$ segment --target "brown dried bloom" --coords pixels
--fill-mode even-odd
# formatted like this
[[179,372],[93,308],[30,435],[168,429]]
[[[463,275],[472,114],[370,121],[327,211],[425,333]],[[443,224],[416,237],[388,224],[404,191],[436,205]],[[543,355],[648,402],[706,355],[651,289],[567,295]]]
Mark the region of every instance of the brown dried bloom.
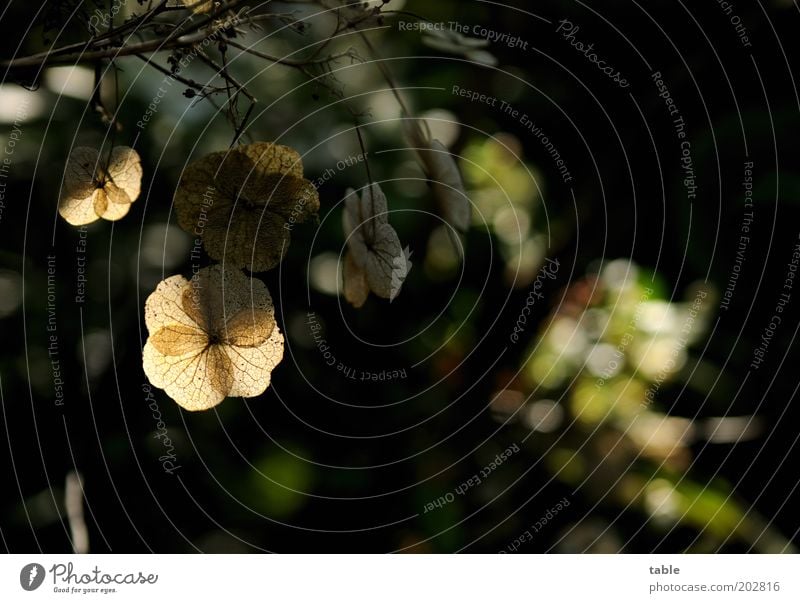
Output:
[[239,147],[229,152],[214,152],[189,165],[184,172],[175,195],[175,206],[179,225],[190,234],[202,237],[205,249],[211,257],[236,267],[245,267],[256,272],[271,269],[280,263],[290,242],[290,231],[293,224],[303,222],[318,213],[319,197],[313,184],[304,178],[301,159],[297,151],[285,146],[263,141]]

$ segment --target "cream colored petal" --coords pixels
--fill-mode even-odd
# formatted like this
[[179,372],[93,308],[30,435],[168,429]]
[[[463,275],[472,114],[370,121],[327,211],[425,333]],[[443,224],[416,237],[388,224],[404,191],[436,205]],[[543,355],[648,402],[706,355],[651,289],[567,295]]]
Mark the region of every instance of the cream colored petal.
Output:
[[[144,370],[153,385],[162,389],[186,410],[203,410],[213,407],[229,395],[254,396],[264,391],[269,383],[271,370],[280,362],[283,352],[283,337],[274,322],[274,310],[269,292],[262,281],[247,277],[240,270],[214,265],[198,271],[191,282],[180,276],[173,276],[160,283],[145,303],[145,318],[150,334],[143,353]],[[201,309],[186,308],[187,293],[195,292],[201,302]],[[209,344],[209,333],[228,337],[229,344]],[[211,326],[205,331],[198,325],[200,321]]]
[[73,199],[84,199],[90,196],[97,187],[95,176],[99,168],[99,154],[97,150],[89,147],[74,147],[71,152],[65,170],[62,197]]
[[107,209],[100,217],[109,221],[115,221],[119,220],[127,215],[131,208],[131,203],[127,204],[109,203]]
[[109,203],[108,197],[104,189],[100,188],[94,191],[93,196],[93,205],[94,211],[98,216],[102,216],[108,209]]
[[205,268],[193,275],[188,284],[183,288],[180,301],[183,311],[203,330],[208,333],[214,332],[216,324],[220,324],[223,319],[224,313],[221,268],[218,264]]
[[272,371],[282,359],[284,347],[284,337],[276,325],[269,338],[261,345],[257,347],[224,346],[233,366],[233,382],[229,395],[233,396],[252,397],[262,394],[270,384]]
[[80,226],[94,222],[99,219],[94,207],[94,188],[88,197],[79,199],[77,198],[61,197],[59,204],[59,213],[70,225]]
[[[264,326],[253,322],[257,317],[258,322],[265,320],[274,324],[274,310],[272,300],[266,285],[260,280],[247,277],[241,271],[226,265],[224,269],[222,265],[216,264],[198,271],[184,288],[181,299],[181,305],[185,313],[196,323],[209,332],[213,332],[225,337],[226,322],[230,329],[230,321],[238,320],[238,329],[242,329],[249,318],[251,325],[260,329],[260,333],[264,332]],[[246,337],[242,330],[237,330],[236,335],[240,337]],[[257,343],[259,344],[269,336],[269,332]],[[248,314],[247,319],[242,314]]]
[[140,157],[134,149],[126,146],[118,146],[113,148],[111,153],[106,171],[115,186],[127,196],[127,201],[123,195],[116,195],[109,191],[110,202],[123,203],[132,203],[139,197],[141,189],[142,170]]
[[112,182],[107,182],[103,187],[109,202],[110,203],[121,205],[129,205],[132,201],[132,200],[124,189],[117,186]]
[[197,353],[191,353],[180,356],[169,356],[161,353],[149,340],[143,350],[143,365],[145,373],[154,386],[162,389],[183,408],[192,411],[206,410],[220,403],[230,393],[233,382],[233,366],[227,354],[220,346],[212,345]]
[[182,304],[183,289],[188,285],[189,281],[180,275],[174,275],[160,282],[153,293],[152,292],[145,302],[145,321],[149,332],[153,333],[161,328],[177,324],[195,328],[199,326],[184,310]]

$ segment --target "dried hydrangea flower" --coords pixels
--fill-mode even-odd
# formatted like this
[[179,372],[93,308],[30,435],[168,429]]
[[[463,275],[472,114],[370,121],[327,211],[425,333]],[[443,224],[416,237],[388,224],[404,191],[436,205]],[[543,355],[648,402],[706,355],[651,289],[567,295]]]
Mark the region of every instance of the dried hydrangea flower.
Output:
[[97,149],[86,147],[75,147],[70,154],[67,164],[59,204],[59,213],[69,223],[75,225],[83,225],[91,223],[101,218],[112,221],[119,220],[127,214],[132,203],[138,198],[141,189],[142,169],[139,155],[134,149],[124,146],[116,146],[106,159]]
[[245,267],[256,272],[271,269],[280,263],[290,243],[290,231],[293,224],[303,222],[316,215],[319,209],[319,196],[312,183],[303,178],[303,167],[299,154],[291,148],[273,143],[257,142],[225,152],[212,153],[190,164],[184,172],[175,195],[175,206],[179,225],[190,234],[202,237],[205,249],[212,258],[236,267]]
[[145,303],[145,319],[149,334],[143,353],[144,370],[152,385],[162,389],[182,407],[191,411],[205,410],[214,407],[229,396],[255,397],[264,392],[270,383],[271,372],[282,359],[284,339],[275,321],[271,297],[263,282],[245,276],[241,271],[214,265],[198,271],[190,281],[179,275],[172,276],[161,282]]
[[388,207],[385,195],[377,184],[373,184],[359,197],[352,188],[348,190],[343,217],[343,226],[348,246],[343,269],[344,293],[347,300],[356,307],[362,306],[370,291],[385,299],[395,299],[408,272],[407,256],[403,250],[397,233],[388,222]]

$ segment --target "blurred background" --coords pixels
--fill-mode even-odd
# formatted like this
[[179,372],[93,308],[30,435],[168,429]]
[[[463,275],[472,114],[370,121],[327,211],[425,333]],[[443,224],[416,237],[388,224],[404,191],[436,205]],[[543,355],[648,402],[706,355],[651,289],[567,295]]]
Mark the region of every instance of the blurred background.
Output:
[[[109,128],[95,107],[95,65],[47,67],[40,75],[7,71],[0,89],[0,193],[0,300],[2,416],[0,531],[7,552],[179,552],[794,552],[797,498],[797,292],[784,287],[798,240],[798,95],[795,84],[797,9],[793,2],[741,3],[729,14],[716,3],[637,2],[514,2],[390,0],[365,34],[411,110],[454,155],[474,210],[461,259],[437,212],[422,170],[403,135],[403,114],[371,50],[352,32],[329,43],[321,56],[351,51],[351,55],[306,72],[227,48],[229,70],[257,99],[243,139],[277,141],[301,152],[306,178],[319,182],[320,222],[295,226],[287,256],[277,269],[258,275],[270,288],[287,348],[265,395],[229,400],[205,413],[187,413],[145,380],[141,361],[144,301],[160,280],[174,274],[190,275],[193,239],[178,227],[170,203],[186,163],[230,145],[234,132],[221,93],[204,101],[135,56],[120,58],[101,80],[102,104],[119,112],[114,144],[134,146],[143,159],[142,194],[124,220],[71,228],[56,212],[64,165],[73,145],[106,145]],[[391,302],[373,297],[357,311],[340,296],[341,202],[346,187],[364,187],[367,174],[348,106],[360,116],[371,174],[389,197],[390,219],[414,264],[399,297]],[[0,16],[3,59],[86,40],[88,21],[109,3],[27,3],[11,0]],[[271,3],[260,9],[277,15],[234,39],[272,56],[308,57],[337,24],[317,3]],[[572,44],[587,43],[631,84],[621,88]],[[197,82],[225,85],[202,60],[190,60],[179,75]],[[468,38],[401,27],[400,23],[461,23]],[[685,124],[685,140],[679,134],[653,74],[659,72]],[[311,327],[316,323],[338,366],[329,366]],[[116,23],[144,9],[132,0],[120,5]],[[556,30],[563,18],[579,28],[571,41]],[[745,195],[745,162],[752,162],[752,197]],[[452,92],[454,87],[487,95],[484,103]],[[152,57],[168,71],[170,51]],[[361,372],[378,373],[381,380],[361,380]]]

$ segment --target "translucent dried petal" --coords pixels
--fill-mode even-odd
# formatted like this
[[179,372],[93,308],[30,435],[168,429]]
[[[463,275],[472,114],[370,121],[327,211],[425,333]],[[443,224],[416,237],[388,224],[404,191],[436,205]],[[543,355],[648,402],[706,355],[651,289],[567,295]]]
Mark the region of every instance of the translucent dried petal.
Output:
[[273,143],[260,142],[242,146],[229,152],[213,153],[190,164],[184,172],[174,199],[179,224],[186,231],[203,238],[206,250],[212,258],[255,271],[263,271],[274,267],[281,261],[290,241],[289,224],[305,222],[319,211],[319,196],[314,186],[302,177],[303,172],[300,155],[291,148]]
[[101,189],[95,189],[93,195],[92,199],[93,199],[92,203],[94,212],[98,218],[108,210],[109,204],[108,197],[104,189],[100,188]]
[[145,304],[145,317],[150,335],[144,349],[143,360],[144,370],[153,385],[164,389],[179,405],[188,410],[203,410],[215,406],[227,396],[254,396],[263,392],[269,384],[271,372],[283,356],[283,337],[275,323],[271,297],[263,282],[246,277],[241,271],[215,265],[198,271],[190,281],[178,275],[161,282]]
[[[364,267],[363,259],[366,252],[365,240],[373,240],[375,236],[375,230],[379,225],[388,223],[388,202],[383,192],[377,184],[373,185],[363,190],[360,197],[351,187],[346,191],[345,208],[343,215],[343,226],[345,235],[353,248],[358,265]],[[356,237],[355,234],[358,229],[364,229]]]
[[277,173],[298,178],[303,178],[303,168],[301,156],[297,151],[288,146],[267,142],[255,142],[241,147],[241,151],[262,171],[268,173]]
[[[345,297],[358,308],[367,296],[362,292],[365,286],[381,298],[392,299],[399,291],[398,278],[404,279],[408,271],[402,270],[405,266],[405,258],[400,241],[394,229],[388,222],[388,205],[385,196],[377,184],[373,184],[370,188],[365,189],[360,198],[351,190],[345,204],[343,223],[349,249],[345,262],[343,273]],[[401,277],[398,270],[403,272]]]
[[345,212],[342,217],[346,235],[348,236],[360,225],[368,221],[372,223],[383,224],[388,223],[388,203],[385,195],[378,184],[374,184],[370,187],[364,188],[361,197],[352,188],[346,189]]
[[411,269],[412,265],[410,258],[412,253],[407,245],[403,250],[402,255],[394,257],[391,278],[391,289],[389,299],[391,301],[395,299],[399,293]]
[[278,265],[288,249],[291,239],[290,230],[285,227],[286,221],[280,216],[272,212],[260,210],[255,211],[240,207],[233,209],[223,223],[210,222],[203,233],[204,246],[210,257],[238,267],[246,267],[249,271],[258,272],[268,270]]
[[[111,181],[105,185],[111,202],[122,203],[132,203],[139,197],[141,190],[141,182],[143,174],[139,154],[133,149],[126,146],[113,147],[106,171],[106,175]],[[108,184],[112,184],[113,188],[109,190]]]
[[367,282],[371,291],[380,297],[387,299],[392,297],[393,276],[398,259],[404,262],[403,250],[398,236],[393,228],[388,224],[380,224],[370,250],[366,254],[364,266]]
[[224,340],[232,346],[243,347],[259,347],[271,336],[275,326],[274,313],[265,310],[249,309],[244,309],[228,320],[225,326]]
[[93,199],[95,195],[95,190],[94,188],[87,198],[78,198],[62,197],[59,206],[59,214],[71,225],[79,226],[88,224],[97,221],[100,217],[95,210]]
[[232,362],[234,379],[229,395],[233,396],[252,397],[262,394],[270,384],[271,378],[271,373],[283,357],[284,337],[276,326],[269,337],[260,345],[255,347],[233,346],[227,346],[228,355]]
[[103,219],[110,221],[116,221],[126,216],[129,212],[132,204],[109,203],[105,211],[99,216]]
[[[194,275],[187,285],[183,287],[180,300],[182,309],[193,322],[206,333],[213,333],[215,325],[224,322],[224,307],[222,287],[218,281],[217,266],[213,266],[214,271],[201,271]],[[212,273],[216,278],[212,279]]]
[[101,217],[108,220],[117,220],[125,216],[130,209],[129,205],[139,197],[141,186],[142,170],[138,154],[132,148],[120,146],[113,149],[108,159],[108,164],[104,165],[105,160],[96,149],[85,147],[75,147],[71,153],[66,168],[59,206],[59,213],[69,223],[75,225],[84,225],[95,221]]
[[84,199],[90,196],[97,187],[95,175],[99,162],[99,155],[96,149],[88,147],[74,147],[71,152],[65,169],[63,195],[71,199]]
[[202,236],[211,212],[220,214],[212,218],[214,222],[222,220],[236,201],[229,195],[223,195],[217,187],[217,176],[226,156],[225,152],[216,152],[205,156],[188,165],[181,177],[174,199],[174,205],[178,223],[182,229],[195,236]]
[[183,310],[183,297],[184,289],[189,281],[181,275],[174,275],[159,283],[154,291],[147,299],[145,303],[145,322],[148,330],[151,334],[166,326],[182,325],[194,328],[200,326]]
[[182,407],[190,411],[205,410],[217,405],[229,394],[233,385],[233,364],[224,349],[216,345],[208,346],[198,353],[191,353],[180,356],[165,355],[158,351],[149,340],[143,350],[143,365],[145,373],[154,386],[162,389]]
[[163,327],[149,337],[149,342],[162,354],[172,356],[181,356],[192,353],[197,354],[201,352],[208,346],[209,340],[207,334],[202,330],[195,327],[190,327],[185,325],[176,324]]
[[196,324],[206,331],[220,335],[228,328],[232,321],[241,320],[240,314],[245,313],[250,315],[254,325],[264,320],[268,322],[270,331],[274,325],[274,309],[271,297],[267,288],[262,281],[246,277],[241,271],[217,264],[203,269],[196,274],[184,285],[180,300],[181,307],[187,316]]

